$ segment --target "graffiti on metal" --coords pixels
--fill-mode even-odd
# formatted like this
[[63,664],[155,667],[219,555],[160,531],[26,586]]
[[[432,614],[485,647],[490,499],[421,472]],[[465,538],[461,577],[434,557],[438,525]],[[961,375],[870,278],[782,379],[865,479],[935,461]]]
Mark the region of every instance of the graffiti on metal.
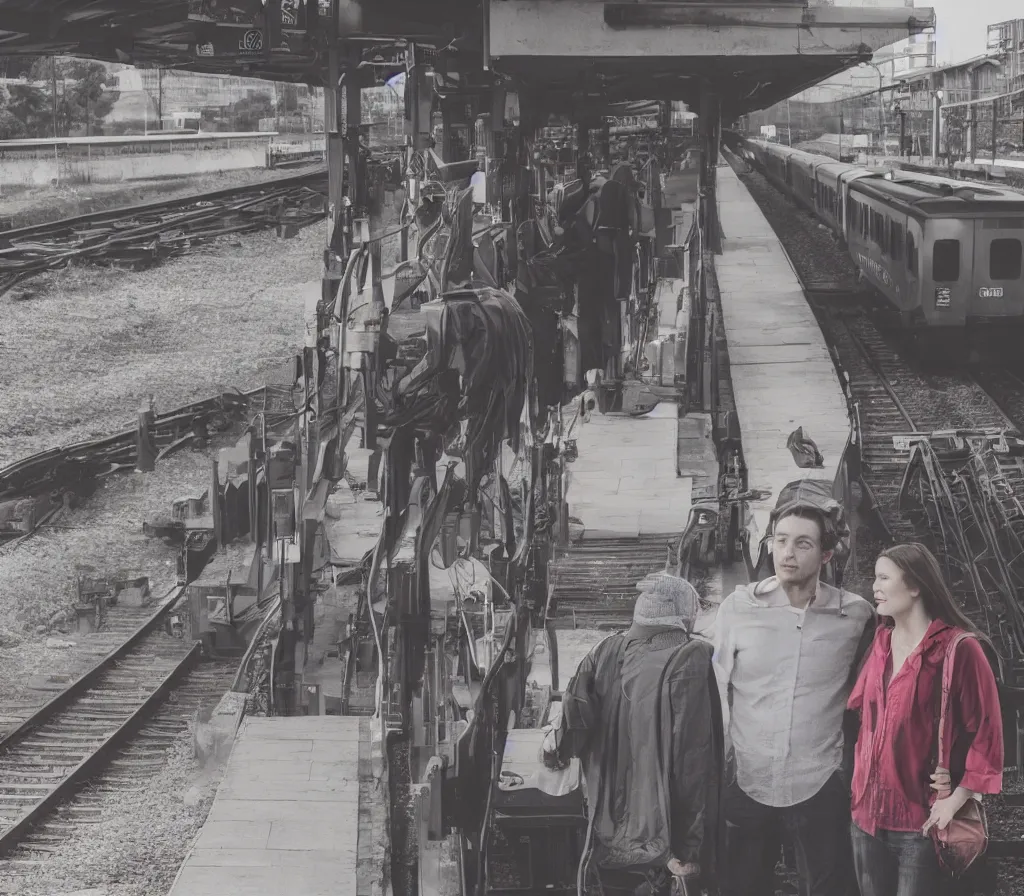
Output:
[[888,287],[892,286],[893,282],[891,276],[886,268],[876,261],[858,252],[858,259],[862,267],[867,269],[879,280]]
[[257,53],[262,52],[264,44],[263,32],[259,29],[250,29],[244,33],[239,42],[239,49],[240,53]]

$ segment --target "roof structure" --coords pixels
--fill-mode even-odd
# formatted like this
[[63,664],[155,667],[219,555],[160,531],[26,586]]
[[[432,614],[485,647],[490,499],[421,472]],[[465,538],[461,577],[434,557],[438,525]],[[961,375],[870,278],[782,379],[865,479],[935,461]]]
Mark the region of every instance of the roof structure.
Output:
[[445,46],[457,37],[461,29],[450,22],[466,21],[466,10],[478,5],[478,0],[376,0],[361,6],[350,0],[153,0],[0,0],[0,55],[71,55],[113,62],[297,82],[323,87],[326,71],[327,26],[332,2],[341,6],[340,25],[345,36],[364,38],[368,48],[398,38]]
[[892,178],[876,175],[860,178],[851,184],[851,190],[899,204],[906,212],[928,215],[959,215],[982,216],[986,214],[1015,213],[1024,212],[1024,198],[1017,192],[998,187],[982,186],[936,177],[901,173]]
[[367,87],[388,72],[389,52],[379,44],[407,40],[435,50],[442,69],[480,72],[485,80],[510,76],[554,112],[601,113],[606,104],[633,100],[682,100],[696,107],[704,83],[714,87],[728,116],[762,108],[869,58],[873,50],[935,25],[931,9],[840,7],[813,0],[744,0],[740,3],[626,2],[615,0],[121,0],[0,0],[0,55],[64,55],[323,85],[326,77],[326,26],[365,46],[360,82]]
[[910,83],[925,80],[936,74],[962,70],[970,70],[987,65],[999,67],[1003,64],[1001,59],[994,53],[986,53],[968,59],[927,68],[921,68],[901,74],[894,79],[897,84]]

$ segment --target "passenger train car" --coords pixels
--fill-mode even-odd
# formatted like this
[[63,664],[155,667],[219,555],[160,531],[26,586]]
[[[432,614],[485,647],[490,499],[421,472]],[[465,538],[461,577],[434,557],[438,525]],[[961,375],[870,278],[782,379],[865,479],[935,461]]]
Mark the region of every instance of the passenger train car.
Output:
[[975,184],[936,176],[906,172],[869,170],[761,140],[739,141],[743,156],[756,164],[766,176],[830,228],[842,241],[861,274],[882,297],[887,308],[898,315],[903,327],[919,332],[940,329],[949,332],[985,324],[1024,324],[1024,194],[996,186]]

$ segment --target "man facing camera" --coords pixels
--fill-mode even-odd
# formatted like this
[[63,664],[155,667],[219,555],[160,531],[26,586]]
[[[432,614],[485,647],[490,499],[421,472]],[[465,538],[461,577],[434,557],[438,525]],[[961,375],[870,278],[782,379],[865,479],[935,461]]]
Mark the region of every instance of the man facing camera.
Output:
[[819,581],[838,539],[830,518],[818,508],[796,504],[782,510],[775,523],[771,546],[776,575],[737,590],[723,601],[716,620],[714,665],[720,687],[728,754],[733,761],[735,777],[726,788],[727,869],[724,892],[729,896],[762,896],[774,893],[772,869],[764,867],[767,850],[783,831],[793,841],[802,896],[856,896],[850,841],[850,792],[843,774],[845,707],[859,663],[871,642],[874,629],[874,608],[862,598]]

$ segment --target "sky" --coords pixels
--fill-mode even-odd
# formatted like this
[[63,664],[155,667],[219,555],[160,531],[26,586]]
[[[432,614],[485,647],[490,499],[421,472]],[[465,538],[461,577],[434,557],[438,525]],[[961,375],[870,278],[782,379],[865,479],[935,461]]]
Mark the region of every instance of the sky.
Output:
[[938,63],[960,61],[985,52],[988,25],[1024,16],[1024,2],[1020,0],[915,0],[915,6],[934,8],[936,16],[936,47]]

